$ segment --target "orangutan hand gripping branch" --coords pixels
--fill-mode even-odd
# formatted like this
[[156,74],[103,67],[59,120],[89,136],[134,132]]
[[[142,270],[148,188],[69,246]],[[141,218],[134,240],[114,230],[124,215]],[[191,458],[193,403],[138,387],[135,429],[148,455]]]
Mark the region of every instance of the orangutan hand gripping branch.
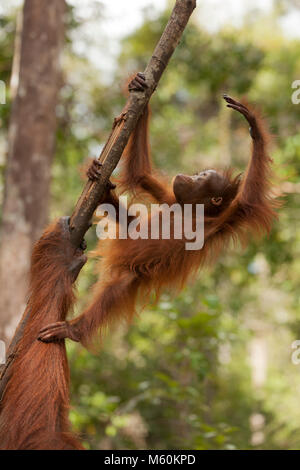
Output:
[[[241,103],[224,94],[228,107],[243,115],[250,126],[250,134],[252,138],[252,154],[245,175],[232,176],[232,171],[217,171],[213,169],[206,169],[192,176],[178,174],[173,180],[172,185],[167,185],[163,178],[153,172],[150,154],[148,129],[150,109],[146,108],[137,125],[123,154],[124,169],[119,182],[121,190],[132,191],[136,194],[147,193],[158,203],[179,204],[204,205],[205,215],[204,245],[201,250],[189,251],[185,249],[185,239],[140,239],[114,239],[104,243],[100,241],[98,251],[103,257],[101,267],[102,279],[96,284],[93,301],[80,316],[71,321],[58,322],[44,327],[39,334],[39,339],[44,342],[50,342],[66,338],[88,345],[93,336],[117,319],[125,318],[130,320],[135,312],[135,306],[138,299],[145,301],[152,290],[158,295],[163,287],[181,288],[187,280],[198,268],[215,260],[221,250],[227,247],[230,240],[238,240],[245,244],[250,234],[254,236],[269,232],[278,202],[271,196],[270,168],[271,160],[266,152],[269,134],[263,121],[255,111],[245,103]],[[143,74],[138,73],[129,85],[129,90],[143,90],[147,85]],[[89,179],[97,179],[101,171],[101,164],[95,160],[88,172]],[[118,198],[113,190],[108,192],[106,201],[118,206]]]

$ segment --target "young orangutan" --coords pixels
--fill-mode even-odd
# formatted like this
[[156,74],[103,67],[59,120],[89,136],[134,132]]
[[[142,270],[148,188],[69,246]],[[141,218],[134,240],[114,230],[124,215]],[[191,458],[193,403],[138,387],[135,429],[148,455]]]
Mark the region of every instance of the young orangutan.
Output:
[[[40,331],[38,338],[44,342],[49,342],[69,338],[87,345],[96,332],[100,331],[114,320],[124,318],[130,319],[134,313],[137,299],[145,299],[153,289],[158,296],[162,287],[182,287],[189,276],[201,266],[215,260],[220,251],[226,247],[231,240],[240,241],[245,244],[251,234],[255,236],[269,232],[278,202],[271,196],[270,167],[271,160],[267,152],[269,134],[259,114],[246,104],[241,103],[228,96],[223,95],[228,107],[242,114],[250,125],[250,134],[252,138],[252,155],[243,179],[239,176],[233,177],[230,171],[221,172],[211,169],[202,171],[192,176],[178,174],[169,187],[157,174],[153,174],[149,148],[148,133],[149,110],[146,108],[137,125],[124,152],[123,159],[125,165],[121,177],[122,189],[133,190],[137,193],[147,192],[159,203],[178,204],[204,204],[205,214],[204,247],[200,250],[190,251],[185,249],[185,239],[127,239],[116,239],[105,242],[104,253],[102,248],[103,242],[99,241],[99,252],[104,256],[101,268],[102,278],[96,285],[93,301],[80,316],[70,321],[57,322],[47,326]],[[147,85],[143,74],[138,73],[129,85],[129,90],[143,91]],[[97,178],[101,170],[99,162],[95,160],[87,174],[92,179]],[[118,199],[114,192],[109,192],[106,201],[118,206]]]

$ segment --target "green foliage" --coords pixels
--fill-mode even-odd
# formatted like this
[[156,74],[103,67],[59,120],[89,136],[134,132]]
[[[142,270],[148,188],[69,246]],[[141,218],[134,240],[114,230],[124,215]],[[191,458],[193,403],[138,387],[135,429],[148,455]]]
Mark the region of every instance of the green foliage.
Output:
[[[275,15],[263,20],[271,31],[262,38],[260,21],[250,21],[241,29],[228,28],[212,35],[191,22],[152,99],[151,139],[154,159],[159,168],[171,175],[179,171],[193,172],[203,167],[232,165],[244,170],[249,156],[249,138],[246,123],[225,109],[220,96],[225,91],[237,97],[245,94],[262,108],[276,137],[272,154],[277,167],[280,187],[289,187],[283,208],[269,238],[251,245],[244,251],[236,247],[223,256],[212,271],[202,271],[193,285],[189,286],[176,298],[166,293],[156,306],[148,305],[129,327],[124,325],[108,335],[99,354],[92,355],[76,344],[69,345],[72,379],[72,401],[71,419],[76,430],[83,434],[87,448],[136,449],[142,448],[161,449],[268,449],[299,449],[299,369],[291,361],[291,343],[300,336],[298,321],[300,305],[299,299],[300,259],[299,193],[300,149],[299,127],[300,107],[291,103],[291,83],[300,76],[299,41],[288,40],[280,35]],[[113,119],[121,110],[124,100],[119,88],[125,77],[134,71],[143,70],[167,20],[168,12],[157,18],[146,16],[140,28],[123,41],[113,86],[102,83],[99,73],[87,58],[73,52],[74,30],[79,35],[81,23],[70,9],[68,41],[64,57],[64,82],[58,108],[57,150],[53,168],[52,215],[70,214],[82,187],[78,169],[85,156],[98,153],[107,138]],[[90,261],[80,276],[78,314],[89,297],[88,288],[94,281],[93,265]],[[11,68],[12,36],[0,34],[0,58],[6,72]],[[88,236],[89,249],[97,242],[93,230]],[[9,19],[1,19],[4,28],[11,28]],[[7,127],[7,116],[1,113],[0,117]]]

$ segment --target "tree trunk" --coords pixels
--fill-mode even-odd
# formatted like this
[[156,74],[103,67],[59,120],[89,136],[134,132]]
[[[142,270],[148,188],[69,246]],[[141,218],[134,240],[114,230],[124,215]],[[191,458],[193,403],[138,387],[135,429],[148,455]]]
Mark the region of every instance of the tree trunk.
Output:
[[8,341],[14,331],[25,305],[31,251],[33,243],[39,236],[47,220],[50,177],[51,166],[54,150],[56,121],[55,112],[60,80],[60,63],[59,58],[63,37],[63,25],[65,6],[64,0],[25,0],[24,4],[21,37],[21,41],[16,40],[14,63],[12,73],[12,82],[15,92],[9,128],[8,156],[6,172],[4,200],[3,207],[0,254],[0,283],[1,287],[0,306],[0,339]]

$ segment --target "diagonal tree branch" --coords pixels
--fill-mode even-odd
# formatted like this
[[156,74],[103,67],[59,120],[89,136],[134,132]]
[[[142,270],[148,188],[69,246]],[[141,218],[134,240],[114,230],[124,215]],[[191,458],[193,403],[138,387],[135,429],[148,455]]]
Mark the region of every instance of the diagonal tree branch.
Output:
[[[88,181],[77,203],[70,220],[70,226],[71,230],[70,239],[75,248],[80,245],[86,232],[90,227],[93,214],[105,194],[109,178],[119,161],[130,136],[136,125],[139,118],[156,87],[180,39],[190,17],[196,6],[196,0],[176,0],[171,16],[148,64],[145,71],[145,75],[148,88],[143,92],[131,92],[128,100],[122,112],[121,119],[115,121],[112,131],[104,148],[98,159],[103,163],[100,180],[94,182]],[[9,371],[16,356],[19,342],[22,336],[29,316],[29,312],[21,321],[11,342],[8,352],[8,357],[5,365],[0,368],[0,402],[9,379]]]
[[85,233],[88,229],[94,212],[105,193],[109,178],[119,161],[130,136],[136,125],[138,119],[156,87],[179,41],[187,23],[196,5],[196,0],[177,0],[173,9],[171,16],[148,64],[145,70],[145,75],[148,88],[143,92],[131,92],[128,100],[123,110],[124,117],[116,123],[104,148],[99,158],[103,165],[99,181],[87,183],[79,199],[71,218],[71,241],[76,247],[80,244]]

